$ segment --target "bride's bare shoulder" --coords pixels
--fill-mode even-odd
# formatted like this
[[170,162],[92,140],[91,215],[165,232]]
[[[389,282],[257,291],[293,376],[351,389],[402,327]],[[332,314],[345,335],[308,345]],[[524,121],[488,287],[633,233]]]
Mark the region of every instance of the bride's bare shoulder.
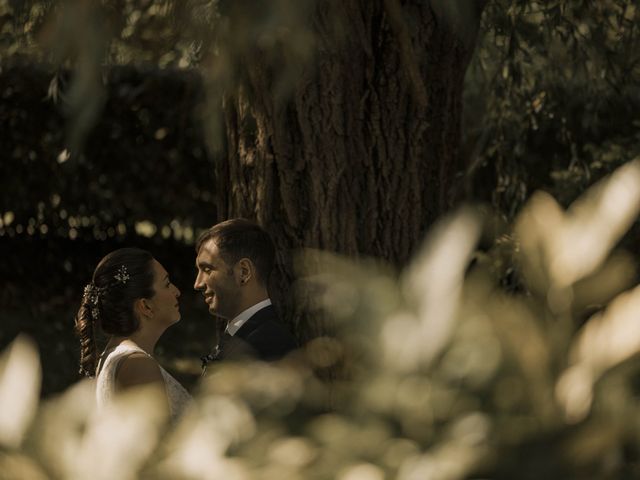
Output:
[[116,382],[119,388],[126,388],[138,385],[163,382],[162,374],[159,366],[153,358],[143,353],[135,353],[130,354],[120,362],[116,376]]

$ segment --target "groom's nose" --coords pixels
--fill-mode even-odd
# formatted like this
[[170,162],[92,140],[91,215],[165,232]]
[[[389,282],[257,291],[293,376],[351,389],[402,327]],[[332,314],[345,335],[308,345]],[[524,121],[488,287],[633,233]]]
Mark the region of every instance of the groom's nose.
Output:
[[194,284],[194,290],[198,291],[202,290],[204,285],[202,280],[201,277],[201,273],[199,272],[196,277]]

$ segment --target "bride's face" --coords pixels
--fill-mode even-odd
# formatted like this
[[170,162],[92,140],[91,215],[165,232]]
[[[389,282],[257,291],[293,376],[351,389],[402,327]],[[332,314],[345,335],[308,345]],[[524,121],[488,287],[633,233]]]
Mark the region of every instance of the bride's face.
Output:
[[153,287],[155,293],[153,297],[148,300],[152,309],[154,321],[167,326],[180,321],[179,301],[180,291],[170,280],[168,273],[160,263],[154,259],[153,262],[154,280]]

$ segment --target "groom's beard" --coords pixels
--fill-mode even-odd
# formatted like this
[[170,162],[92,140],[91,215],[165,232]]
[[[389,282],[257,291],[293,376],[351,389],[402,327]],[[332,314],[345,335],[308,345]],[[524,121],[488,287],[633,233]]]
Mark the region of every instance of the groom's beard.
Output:
[[237,316],[240,312],[240,308],[241,302],[240,293],[234,285],[219,285],[214,292],[214,295],[209,306],[209,312],[223,319],[227,323]]

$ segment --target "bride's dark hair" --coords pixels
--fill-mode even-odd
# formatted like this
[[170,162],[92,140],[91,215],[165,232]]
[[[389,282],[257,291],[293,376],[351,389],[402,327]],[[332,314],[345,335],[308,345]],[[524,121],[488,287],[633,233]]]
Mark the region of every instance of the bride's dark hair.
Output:
[[91,283],[86,286],[81,305],[75,319],[75,331],[80,341],[80,374],[87,376],[95,376],[97,361],[96,332],[98,328],[107,335],[128,336],[139,328],[139,321],[134,312],[134,304],[137,299],[153,297],[155,293],[153,289],[154,276],[153,267],[153,256],[145,250],[134,248],[122,248],[108,254],[98,264],[93,274]]

